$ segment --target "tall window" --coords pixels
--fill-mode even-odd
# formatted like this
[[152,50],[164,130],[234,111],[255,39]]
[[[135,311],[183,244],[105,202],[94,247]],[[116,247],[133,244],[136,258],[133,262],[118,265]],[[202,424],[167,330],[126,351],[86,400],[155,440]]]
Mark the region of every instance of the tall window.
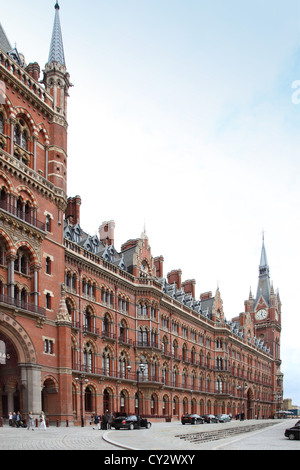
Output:
[[83,353],[83,358],[84,370],[87,372],[92,372],[93,370],[93,353],[92,346],[89,344],[91,343],[86,343]]
[[47,257],[46,260],[46,272],[47,274],[51,274],[51,261],[50,257]]
[[47,232],[51,232],[51,219],[50,215],[47,215],[46,218],[46,227],[45,227]]
[[92,312],[90,307],[88,305],[84,313],[84,331],[92,331]]
[[46,309],[51,309],[51,296],[48,292],[46,295]]
[[105,347],[102,356],[102,360],[103,374],[106,375],[110,375],[111,371],[111,360],[109,351],[107,347]]
[[14,263],[14,267],[15,271],[27,275],[29,274],[29,258],[28,256],[23,250],[19,249],[17,253],[17,256]]
[[17,124],[16,124],[14,132],[14,139],[15,143],[21,147],[23,149],[27,151],[28,149],[29,132],[27,127],[25,123],[21,118]]

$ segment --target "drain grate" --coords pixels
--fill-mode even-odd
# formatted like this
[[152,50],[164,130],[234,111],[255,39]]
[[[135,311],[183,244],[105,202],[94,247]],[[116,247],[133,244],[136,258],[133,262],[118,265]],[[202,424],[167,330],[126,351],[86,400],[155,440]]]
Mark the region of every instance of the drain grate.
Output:
[[272,423],[264,423],[234,427],[211,431],[199,432],[177,435],[175,437],[182,439],[191,443],[197,443],[206,442],[210,441],[223,439],[230,436],[256,431],[268,427],[272,426],[277,423]]

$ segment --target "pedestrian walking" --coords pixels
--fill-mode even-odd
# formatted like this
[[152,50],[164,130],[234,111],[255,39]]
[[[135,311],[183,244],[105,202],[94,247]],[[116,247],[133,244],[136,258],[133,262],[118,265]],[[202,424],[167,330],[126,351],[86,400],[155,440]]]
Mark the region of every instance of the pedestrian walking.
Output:
[[9,426],[13,426],[13,413],[11,412],[9,412]]
[[100,419],[98,415],[96,414],[94,418],[94,425],[93,429],[100,429]]
[[27,430],[30,430],[31,427],[32,431],[34,431],[34,418],[32,412],[31,410],[28,415],[28,423]]
[[42,411],[40,415],[40,424],[39,428],[42,429],[46,430],[46,424],[45,415],[43,411]]

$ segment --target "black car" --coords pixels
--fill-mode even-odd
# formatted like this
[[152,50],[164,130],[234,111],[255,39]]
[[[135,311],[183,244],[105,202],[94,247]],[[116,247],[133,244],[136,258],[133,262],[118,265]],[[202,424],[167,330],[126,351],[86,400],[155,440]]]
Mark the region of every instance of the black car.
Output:
[[214,415],[210,414],[205,414],[207,415],[203,415],[204,421],[207,423],[217,423],[219,422],[218,418]]
[[129,416],[120,416],[114,419],[111,425],[111,427],[115,428],[116,429],[121,429],[121,428],[133,430],[134,429],[145,428],[149,429],[151,426],[151,422],[149,422],[146,418],[142,418],[135,415],[131,415]]
[[183,425],[188,424],[203,424],[204,422],[204,418],[197,414],[186,414],[181,416],[181,422]]
[[300,422],[297,422],[296,425],[290,428],[286,429],[284,435],[290,439],[291,440],[295,440],[295,439],[299,440],[300,438]]

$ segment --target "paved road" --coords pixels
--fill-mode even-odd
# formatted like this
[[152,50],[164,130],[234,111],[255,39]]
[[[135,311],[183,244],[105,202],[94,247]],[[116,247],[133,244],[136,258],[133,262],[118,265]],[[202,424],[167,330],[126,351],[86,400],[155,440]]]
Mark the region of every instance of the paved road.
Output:
[[33,431],[25,429],[16,429],[5,426],[0,429],[0,450],[101,450],[109,453],[126,449],[129,453],[137,450],[160,451],[167,450],[174,451],[225,450],[265,450],[269,449],[284,450],[300,450],[300,441],[290,441],[284,437],[284,429],[290,426],[298,420],[270,420],[273,425],[262,430],[237,435],[203,443],[194,443],[177,437],[178,435],[191,434],[196,432],[211,431],[229,428],[235,428],[257,423],[257,421],[250,421],[213,424],[206,424],[194,426],[182,426],[180,422],[164,423],[154,423],[150,430],[113,430],[109,431],[93,430],[92,426],[80,427],[50,427],[45,430],[36,429]]

